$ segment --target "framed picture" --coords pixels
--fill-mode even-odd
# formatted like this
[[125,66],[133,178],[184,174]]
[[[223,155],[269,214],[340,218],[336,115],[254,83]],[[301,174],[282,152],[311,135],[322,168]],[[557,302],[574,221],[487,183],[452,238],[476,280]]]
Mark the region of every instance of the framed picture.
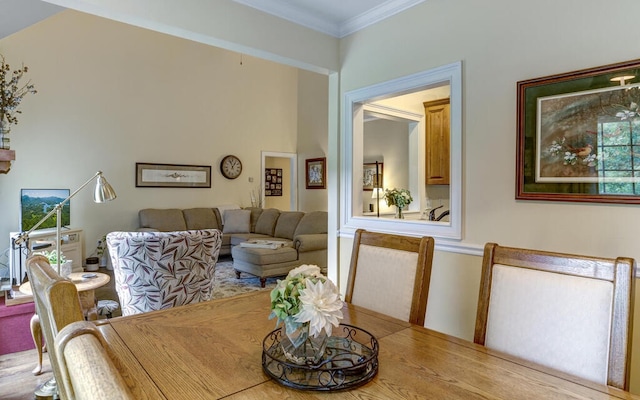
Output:
[[516,165],[516,200],[537,200],[618,203],[640,203],[640,59],[621,63],[517,82],[518,105],[518,129]]
[[[383,188],[383,163],[379,162],[377,163],[367,163],[363,164],[363,191],[373,191],[374,188]],[[376,169],[376,164],[377,166],[377,172]]]
[[211,166],[180,165],[170,164],[136,163],[136,187],[166,187],[189,188],[211,188]]
[[278,168],[265,168],[265,196],[282,196],[282,169]]
[[305,171],[306,171],[306,189],[325,189],[326,185],[326,158],[316,158],[312,159],[307,159]]

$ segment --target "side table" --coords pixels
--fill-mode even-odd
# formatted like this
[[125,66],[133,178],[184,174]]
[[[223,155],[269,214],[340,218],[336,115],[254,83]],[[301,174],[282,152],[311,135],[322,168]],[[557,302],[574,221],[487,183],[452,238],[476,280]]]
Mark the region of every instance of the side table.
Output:
[[[97,312],[95,294],[95,289],[99,288],[107,284],[110,280],[110,276],[106,274],[97,272],[93,273],[78,272],[69,274],[69,279],[74,283],[78,292],[79,298],[84,315],[86,320],[97,320]],[[33,374],[38,375],[42,372],[42,359],[43,347],[42,334],[38,315],[35,313],[30,322],[30,326],[33,339],[38,355],[38,365],[33,369]],[[20,292],[27,294],[32,295],[32,290],[29,282],[25,282],[19,287]]]

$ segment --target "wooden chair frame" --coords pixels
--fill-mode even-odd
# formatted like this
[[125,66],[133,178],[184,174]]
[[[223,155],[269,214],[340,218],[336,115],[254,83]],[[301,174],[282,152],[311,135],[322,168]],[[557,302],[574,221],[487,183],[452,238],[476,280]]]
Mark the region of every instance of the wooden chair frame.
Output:
[[628,391],[631,354],[631,347],[636,263],[634,259],[622,257],[611,259],[499,246],[495,243],[486,243],[484,251],[481,280],[474,337],[474,343],[485,345],[491,289],[493,266],[498,264],[609,281],[613,283],[613,294],[612,323],[610,335],[607,384]]
[[77,321],[68,325],[61,330],[55,340],[54,349],[58,359],[62,361],[68,381],[68,385],[72,389],[73,399],[78,400],[102,399],[123,400],[134,399],[119,371],[109,356],[105,339],[94,323],[87,321]]
[[69,381],[66,371],[53,348],[55,339],[59,332],[66,326],[77,321],[84,321],[83,313],[75,284],[70,281],[59,276],[51,266],[47,258],[41,255],[33,255],[27,259],[26,264],[40,326],[46,343],[49,348],[49,355],[53,372],[62,399],[73,398],[72,390],[68,385]]
[[433,257],[435,241],[432,237],[411,237],[367,231],[359,228],[355,233],[351,258],[351,262],[345,299],[346,303],[351,303],[354,289],[359,251],[360,245],[366,245],[406,251],[418,253],[418,265],[415,278],[409,322],[419,325],[424,326],[425,321]]

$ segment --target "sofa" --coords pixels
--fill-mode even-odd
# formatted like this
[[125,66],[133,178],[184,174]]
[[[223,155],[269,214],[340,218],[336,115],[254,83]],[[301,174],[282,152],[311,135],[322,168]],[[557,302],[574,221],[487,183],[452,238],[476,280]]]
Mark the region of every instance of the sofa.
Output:
[[[326,211],[303,212],[299,211],[283,211],[273,208],[266,209],[253,207],[244,208],[226,206],[222,207],[179,209],[143,209],[139,211],[139,231],[169,231],[219,229],[223,233],[220,255],[232,255],[234,267],[238,276],[243,272],[260,277],[261,286],[265,285],[266,278],[285,275],[294,267],[304,264],[315,264],[325,271],[327,263],[327,226],[328,216]],[[243,247],[249,243],[257,241],[268,241],[280,244],[275,248],[255,247]]]

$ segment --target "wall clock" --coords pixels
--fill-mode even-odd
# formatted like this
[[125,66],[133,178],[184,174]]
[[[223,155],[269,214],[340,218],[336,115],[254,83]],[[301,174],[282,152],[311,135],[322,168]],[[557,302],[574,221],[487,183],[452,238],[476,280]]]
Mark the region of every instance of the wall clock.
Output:
[[222,160],[220,164],[220,170],[223,176],[228,179],[235,179],[241,174],[242,170],[242,164],[238,157],[231,155],[226,155]]

